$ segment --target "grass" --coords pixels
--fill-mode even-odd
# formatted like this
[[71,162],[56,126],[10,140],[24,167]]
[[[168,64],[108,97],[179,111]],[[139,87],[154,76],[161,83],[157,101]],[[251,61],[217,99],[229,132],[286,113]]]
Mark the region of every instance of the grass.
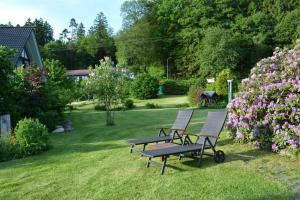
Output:
[[[204,158],[202,168],[198,168],[195,161],[189,158],[184,158],[180,161],[175,157],[171,157],[164,176],[160,175],[160,170],[154,166],[146,169],[146,158],[140,157],[137,153],[129,154],[129,146],[123,141],[130,138],[141,138],[156,135],[158,127],[170,126],[178,110],[169,108],[149,110],[141,109],[126,111],[116,112],[115,117],[116,126],[110,127],[105,127],[105,114],[83,107],[68,115],[75,125],[75,131],[65,134],[51,135],[52,149],[42,154],[18,160],[0,163],[0,199],[104,199],[244,199],[292,199],[294,195],[292,191],[295,186],[294,182],[300,179],[300,161],[259,150],[249,145],[235,144],[228,136],[226,132],[222,132],[218,148],[223,150],[227,156],[226,162],[218,165],[210,158]],[[196,110],[188,130],[192,132],[198,132],[204,121],[208,110]]]
[[[164,95],[154,99],[149,99],[145,100],[133,99],[134,103],[134,105],[138,108],[145,108],[145,105],[148,103],[156,104],[160,107],[165,108],[170,108],[185,104],[185,105],[189,103],[188,98],[186,95]],[[73,102],[72,104],[75,108],[84,109],[94,109],[95,103],[96,102],[90,101],[82,101],[80,102]]]
[[173,95],[167,96],[169,95],[163,95],[165,96],[160,96],[160,97],[156,99],[152,99],[142,100],[134,99],[134,102],[137,107],[143,107],[148,103],[157,104],[161,107],[174,107],[177,105],[184,104],[188,104],[189,102],[187,96],[183,95]]

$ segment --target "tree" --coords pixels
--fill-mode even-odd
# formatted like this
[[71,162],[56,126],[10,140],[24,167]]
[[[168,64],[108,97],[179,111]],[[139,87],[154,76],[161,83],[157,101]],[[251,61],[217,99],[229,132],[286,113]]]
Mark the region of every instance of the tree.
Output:
[[72,41],[76,40],[77,32],[78,24],[74,18],[73,17],[70,21],[69,28],[71,28],[71,33],[70,31],[71,35],[71,39]]
[[85,28],[82,22],[78,25],[78,26],[76,34],[77,39],[81,39],[81,38],[85,37]]
[[275,29],[276,33],[276,37],[275,38],[278,42],[279,43],[283,45],[290,45],[295,42],[296,42],[296,39],[299,38],[300,34],[300,27],[299,23],[300,17],[300,9],[298,9],[291,12],[284,16],[280,23],[278,23]]
[[118,50],[116,54],[118,62],[122,65],[128,65],[130,66],[135,65],[140,67],[141,72],[147,71],[147,68],[151,65],[157,64],[162,64],[161,60],[161,50],[158,44],[162,42],[158,39],[155,38],[159,38],[156,31],[157,27],[153,25],[145,18],[142,20],[140,20],[133,25],[132,25],[130,29],[119,32],[116,38],[116,45]]
[[93,25],[90,29],[86,38],[86,47],[91,55],[97,60],[98,60],[105,57],[111,57],[114,61],[115,55],[115,48],[114,41],[112,37],[112,30],[108,25],[107,19],[106,19],[105,15],[101,12],[100,12],[95,19]]
[[15,53],[15,51],[6,47],[2,46],[0,46],[0,64],[1,68],[0,73],[0,115],[4,113],[9,112],[8,108],[10,107],[9,105],[10,101],[10,97],[13,92],[13,87],[12,89],[13,81],[13,69],[14,69],[12,64],[11,59]]
[[[229,30],[227,30],[220,28],[210,28],[206,32],[201,44],[201,48],[198,52],[199,55],[197,64],[200,66],[199,73],[203,76],[214,76],[220,72],[224,69],[228,68],[235,71],[238,67],[244,60],[243,58],[250,58],[251,52],[252,43],[245,38],[240,37]],[[246,67],[240,71],[236,74],[240,74],[241,71],[248,71]]]
[[114,117],[113,112],[114,106],[117,106],[122,100],[124,98],[123,91],[124,75],[113,67],[111,59],[107,57],[103,58],[105,59],[100,60],[100,65],[95,65],[95,69],[90,69],[90,73],[91,75],[88,82],[89,84],[90,91],[99,99],[100,103],[104,104],[106,111],[106,124],[109,126],[114,125]]
[[228,93],[227,80],[233,80],[233,90],[236,91],[237,87],[237,80],[235,75],[228,69],[223,69],[218,75],[216,79],[216,81],[215,85],[217,94],[221,96],[222,97],[226,97]]
[[133,0],[129,1],[125,1],[121,6],[121,15],[123,19],[122,24],[124,29],[129,28],[136,22],[142,18],[148,11],[147,10],[147,1],[143,0]]
[[71,90],[74,84],[74,80],[67,74],[67,71],[63,64],[58,60],[52,59],[46,59],[44,62],[45,69],[47,72],[48,78],[47,80],[52,82],[57,86],[60,88],[66,89],[70,89]]
[[40,19],[36,19],[33,21],[32,22],[30,18],[28,18],[24,25],[25,26],[33,26],[35,29],[36,38],[39,45],[43,46],[48,43],[52,41],[54,41],[53,34],[53,29],[51,25],[46,21],[44,21],[41,17]]
[[62,29],[64,30],[60,33],[60,40],[65,43],[69,41],[70,40],[69,35],[70,31],[69,33],[68,29],[64,28],[66,29]]

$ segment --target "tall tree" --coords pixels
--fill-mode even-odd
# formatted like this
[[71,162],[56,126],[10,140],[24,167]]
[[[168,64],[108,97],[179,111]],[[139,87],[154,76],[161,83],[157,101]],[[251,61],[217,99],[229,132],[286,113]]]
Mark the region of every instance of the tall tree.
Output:
[[147,1],[143,0],[132,0],[130,1],[125,1],[121,6],[121,15],[123,19],[122,24],[124,29],[128,28],[143,17],[148,12],[147,9],[148,9],[147,5]]
[[78,24],[74,18],[71,18],[69,26],[70,29],[71,27],[71,32],[70,30],[71,35],[71,39],[72,41],[76,40],[77,32]]
[[65,43],[69,41],[70,39],[69,35],[70,31],[69,33],[68,29],[64,28],[66,29],[62,29],[64,30],[60,33],[60,40]]
[[105,16],[102,12],[100,12],[95,19],[93,25],[90,29],[87,38],[87,44],[86,48],[88,48],[90,53],[98,60],[103,58],[107,56],[107,57],[111,57],[114,61],[115,55],[115,48],[114,41],[112,35],[112,30],[109,26],[107,20]]
[[76,34],[76,37],[79,39],[85,37],[85,28],[82,22],[78,25],[78,26]]
[[38,44],[42,46],[49,42],[54,41],[53,34],[53,29],[51,25],[46,21],[44,21],[41,17],[40,19],[36,19],[33,21],[32,22],[30,18],[28,18],[24,25],[25,26],[33,26],[35,29],[36,37]]

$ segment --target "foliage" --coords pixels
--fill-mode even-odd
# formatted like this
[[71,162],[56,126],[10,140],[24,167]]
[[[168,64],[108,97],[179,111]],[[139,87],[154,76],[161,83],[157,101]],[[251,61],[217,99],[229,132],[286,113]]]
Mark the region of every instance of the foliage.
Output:
[[161,107],[157,104],[151,103],[147,103],[146,102],[145,107],[149,109],[154,109],[159,108]]
[[284,45],[290,45],[294,43],[295,43],[296,39],[299,38],[300,34],[300,26],[298,23],[300,19],[300,9],[297,9],[293,11],[284,16],[282,20],[277,25],[275,29],[276,33],[276,37],[275,38],[278,42],[279,44]]
[[151,38],[157,38],[157,27],[145,20],[144,18],[139,21],[130,27],[132,28],[120,31],[116,37],[116,43],[117,49],[116,56],[119,64],[124,65],[133,66],[131,65],[139,66],[139,72],[146,72],[148,67],[155,64],[160,63],[164,63],[160,61],[160,54],[161,50],[157,45],[159,41],[156,41]]
[[48,75],[48,79],[47,80],[52,82],[57,86],[64,89],[72,89],[73,86],[74,88],[74,81],[72,77],[68,76],[67,71],[64,65],[58,60],[50,59],[46,59],[44,62],[45,70],[46,70]]
[[164,70],[162,66],[151,66],[151,68],[150,66],[148,70],[149,76],[150,74],[153,78],[154,77],[160,81],[161,80],[164,78],[164,74],[165,74]]
[[13,137],[12,135],[8,134],[7,135],[1,136],[0,139],[0,162],[10,160],[16,157],[17,157],[17,149],[16,145],[12,143]]
[[88,80],[84,79],[84,80],[77,81],[77,83],[75,80],[75,85],[74,97],[76,100],[85,101],[83,100],[88,100],[92,99],[91,95],[88,90]]
[[163,80],[165,81],[161,81],[161,85],[163,88],[163,93],[167,95],[179,95],[186,94],[188,90],[189,86],[190,85],[188,85],[182,81],[178,80]]
[[124,96],[123,84],[125,80],[123,73],[118,70],[112,66],[112,62],[110,58],[106,57],[105,59],[100,60],[100,65],[95,65],[94,69],[90,68],[91,75],[88,81],[88,86],[91,92],[99,99],[100,103],[104,105],[106,111],[107,117],[106,125],[114,125],[113,109],[120,103],[121,103],[125,95]]
[[9,110],[12,117],[13,125],[22,118],[27,117],[37,118],[45,124],[49,130],[53,130],[57,124],[63,117],[64,110],[67,104],[70,103],[72,94],[72,82],[66,74],[66,70],[55,61],[49,61],[45,60],[45,68],[49,70],[48,74],[45,69],[32,64],[14,71],[14,92],[13,101],[16,105],[13,110]]
[[[299,58],[300,53],[299,44],[294,49],[288,50],[284,50],[276,49],[272,57],[261,60],[251,71],[250,76],[242,81],[242,90],[232,102],[228,105],[229,115],[228,124],[234,132],[237,140],[244,142],[249,142],[253,141],[258,142],[261,147],[269,147],[272,141],[272,150],[275,152],[285,151],[295,153],[299,151],[299,129],[300,131],[299,120],[300,107],[299,100],[300,95]],[[257,130],[265,130],[263,131],[255,131]]]
[[188,93],[188,99],[191,105],[193,105],[199,107],[202,102],[202,100],[201,96],[203,92],[203,91],[202,87],[198,85],[194,85],[190,86]]
[[13,106],[13,103],[11,99],[11,95],[14,93],[13,84],[13,67],[11,61],[12,56],[14,55],[15,51],[3,46],[0,46],[0,64],[1,68],[0,73],[0,115],[9,111],[10,106]]
[[205,89],[206,87],[206,91],[215,91],[216,89],[216,84],[214,83],[207,83]]
[[51,131],[56,129],[56,127],[59,123],[59,122],[63,121],[63,118],[62,113],[58,113],[58,112],[54,110],[51,110],[47,111],[41,111],[37,113],[34,115],[42,124],[46,125],[47,129]]
[[175,106],[176,108],[189,107],[191,105],[188,103],[183,103],[181,104],[176,104]]
[[149,75],[149,74],[144,73],[142,74],[137,75],[131,85],[131,92],[134,97],[140,99],[147,99],[156,98],[157,96],[159,84],[159,81],[155,78]]
[[123,20],[123,28],[116,37],[117,55],[118,62],[123,65],[138,66],[142,72],[154,63],[159,63],[166,65],[167,58],[171,57],[169,65],[170,69],[171,77],[190,77],[199,76],[203,77],[210,76],[214,76],[219,73],[224,69],[229,68],[234,71],[238,78],[247,76],[248,72],[255,63],[262,58],[271,55],[272,51],[276,46],[290,45],[299,33],[297,24],[299,5],[299,1],[295,0],[281,1],[272,1],[268,0],[256,1],[224,1],[220,0],[212,1],[160,0],[154,1],[134,0],[124,1],[121,9]]
[[[201,54],[199,54],[199,64],[201,65],[200,69],[202,75],[214,76],[215,75],[222,70],[226,68],[232,69],[236,69],[240,61],[244,57],[242,57],[241,53],[246,50],[250,51],[252,45],[245,43],[248,41],[243,41],[238,37],[231,32],[225,29],[217,28],[212,28],[207,30],[206,30],[201,46]],[[240,46],[243,45],[243,47]]]
[[105,111],[106,109],[105,105],[101,104],[96,104],[94,107],[95,110],[98,111]]
[[60,61],[58,60],[50,59],[52,60],[46,59],[44,62],[45,69],[47,72],[48,77],[47,79],[47,83],[48,85],[52,85],[52,87],[56,87],[60,94],[56,97],[63,97],[64,99],[60,101],[64,101],[63,106],[64,108],[67,103],[69,103],[73,96],[75,89],[75,82],[74,78],[68,75],[67,72],[66,68],[62,65]]
[[74,18],[71,19],[69,27],[64,29],[60,35],[60,39],[46,44],[41,48],[41,53],[43,58],[59,60],[67,69],[84,69],[88,68],[88,66],[97,64],[101,58],[108,56],[115,60],[115,47],[112,35],[112,31],[107,22],[107,20],[103,13],[99,13],[94,21],[94,22],[87,35],[83,23],[77,23]]
[[19,121],[15,129],[16,140],[18,145],[19,145],[21,152],[25,155],[31,155],[39,153],[45,150],[49,147],[49,138],[48,131],[45,125],[41,124],[37,119],[26,118],[20,121]]
[[35,34],[37,41],[38,45],[44,46],[46,44],[52,41],[54,41],[53,33],[53,29],[51,25],[46,21],[45,22],[42,18],[38,19],[34,19],[32,22],[30,18],[28,18],[24,25],[25,26],[30,26],[35,28]]
[[223,69],[218,75],[216,79],[215,85],[216,91],[219,96],[223,96],[224,97],[228,95],[228,86],[227,80],[233,80],[233,92],[236,91],[237,87],[237,80],[235,76],[233,74],[230,69]]
[[123,104],[125,109],[133,109],[135,107],[134,102],[134,101],[130,99],[126,99]]

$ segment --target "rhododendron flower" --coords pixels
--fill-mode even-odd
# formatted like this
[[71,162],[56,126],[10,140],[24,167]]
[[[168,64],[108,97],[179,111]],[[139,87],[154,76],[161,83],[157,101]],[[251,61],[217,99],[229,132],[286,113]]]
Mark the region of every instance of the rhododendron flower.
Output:
[[[259,140],[262,137],[251,137],[259,134],[257,126],[269,133],[263,136],[270,138],[265,141],[273,141],[272,150],[277,152],[279,149],[288,149],[294,152],[300,151],[299,145],[300,125],[300,69],[299,65],[300,55],[300,43],[297,43],[298,47],[289,51],[276,48],[272,57],[266,58],[260,61],[251,69],[249,77],[242,80],[242,85],[243,91],[236,95],[234,100],[227,106],[229,115],[227,124],[235,131],[237,140],[242,140],[246,142]],[[263,141],[257,141],[258,143],[265,142]]]
[[273,144],[272,147],[272,151],[277,152],[279,149],[277,145],[275,144]]

